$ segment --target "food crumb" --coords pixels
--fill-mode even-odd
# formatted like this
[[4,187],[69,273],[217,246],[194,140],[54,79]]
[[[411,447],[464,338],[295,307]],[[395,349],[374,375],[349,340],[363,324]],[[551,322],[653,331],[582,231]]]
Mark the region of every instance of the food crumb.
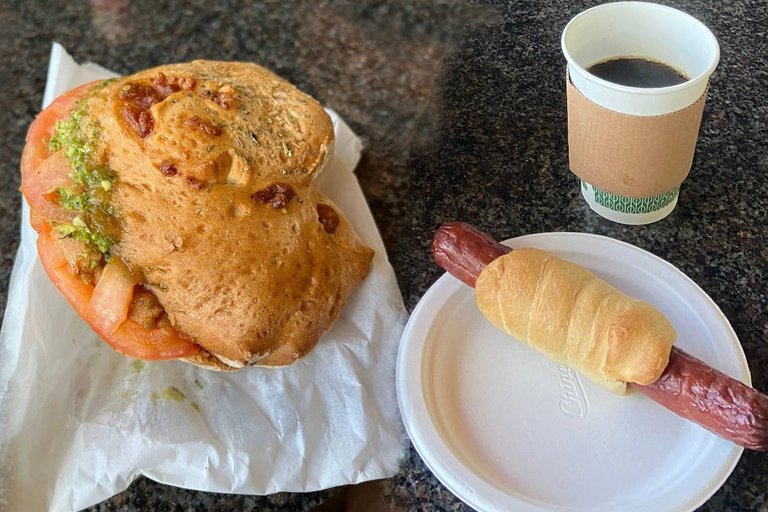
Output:
[[179,402],[183,401],[187,399],[186,395],[175,387],[171,386],[166,389],[163,393],[163,398],[168,401],[174,401]]
[[[164,390],[161,394],[157,392],[152,392],[152,401],[155,406],[157,406],[161,398],[166,401],[181,402],[189,402],[189,404],[196,412],[200,413],[200,406],[195,402],[189,401],[188,397],[184,393],[174,386],[170,386]],[[195,380],[195,384],[201,389],[204,387],[199,380]]]
[[139,391],[124,391],[120,396],[123,406],[131,405],[135,403],[135,399]]
[[143,361],[139,359],[136,359],[131,362],[131,366],[132,370],[135,374],[138,374],[142,372],[146,365],[145,365],[144,361]]

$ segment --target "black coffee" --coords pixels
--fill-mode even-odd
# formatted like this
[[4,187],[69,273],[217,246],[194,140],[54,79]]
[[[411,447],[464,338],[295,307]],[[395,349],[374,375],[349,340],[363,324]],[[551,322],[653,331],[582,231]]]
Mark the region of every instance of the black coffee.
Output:
[[686,82],[688,78],[683,74],[670,66],[659,62],[639,58],[619,57],[592,65],[587,71],[593,75],[619,85],[644,88],[653,88],[673,86]]

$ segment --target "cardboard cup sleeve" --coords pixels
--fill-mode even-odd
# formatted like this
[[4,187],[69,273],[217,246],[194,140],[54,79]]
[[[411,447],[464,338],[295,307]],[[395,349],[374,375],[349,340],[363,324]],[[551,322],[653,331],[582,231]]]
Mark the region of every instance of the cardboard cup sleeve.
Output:
[[687,176],[691,167],[707,91],[689,107],[668,114],[656,116],[637,116],[620,113],[602,107],[591,101],[572,85],[570,78],[566,77],[568,126],[569,162],[571,171],[586,182],[613,194],[635,198],[652,197],[666,192],[680,185]]

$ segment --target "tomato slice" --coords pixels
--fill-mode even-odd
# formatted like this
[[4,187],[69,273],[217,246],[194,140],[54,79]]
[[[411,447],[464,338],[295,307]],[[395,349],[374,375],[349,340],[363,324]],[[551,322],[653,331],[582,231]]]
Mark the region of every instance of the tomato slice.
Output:
[[180,337],[174,329],[166,328],[167,333],[160,329],[147,330],[132,320],[127,320],[109,337],[102,336],[108,344],[117,351],[136,358],[147,360],[166,360],[192,356],[200,352],[200,347]]
[[[56,234],[47,222],[41,222],[41,228],[37,243],[38,251],[44,268],[50,279],[80,316],[115,350],[131,357],[149,360],[165,360],[191,356],[199,353],[199,346],[180,337],[178,333],[170,328],[165,331],[159,329],[147,330],[131,320],[124,319],[112,333],[110,323],[95,320],[89,313],[89,304],[94,295],[95,287],[86,284],[72,273],[64,253],[56,239]],[[132,285],[131,287],[128,305],[132,296]],[[124,303],[120,302],[118,307],[123,309]]]
[[58,98],[36,118],[30,127],[21,164],[22,176],[22,190],[31,208],[30,222],[38,233],[37,248],[43,267],[51,280],[78,314],[115,350],[131,357],[149,360],[164,360],[192,356],[201,351],[199,346],[181,337],[172,329],[159,329],[147,330],[126,318],[136,282],[122,262],[116,256],[106,266],[97,286],[88,285],[72,272],[64,249],[57,239],[57,233],[53,231],[49,221],[69,222],[76,216],[49,199],[50,192],[57,187],[70,187],[75,184],[70,177],[71,165],[61,152],[51,153],[46,142],[54,133],[56,121],[66,117],[79,99],[84,98],[97,81],[73,90]]
[[38,115],[29,128],[26,139],[27,144],[24,149],[21,162],[22,178],[39,166],[43,161],[51,155],[47,143],[55,132],[56,122],[65,118],[75,105],[77,101],[85,97],[93,86],[102,81],[94,81],[78,87],[60,96],[42,111]]
[[73,188],[77,186],[70,176],[72,169],[70,162],[64,155],[62,151],[58,151],[50,156],[34,169],[23,174],[21,190],[31,209],[43,218],[51,221],[71,223],[75,216],[76,212],[66,210],[56,203],[50,192],[59,187]]
[[37,243],[38,253],[44,268],[54,284],[73,307],[79,316],[83,317],[94,287],[86,284],[70,271],[69,265],[64,252],[56,240],[56,234],[47,222],[41,222],[42,229],[39,233]]
[[[56,131],[56,122],[65,118],[79,100],[86,96],[93,86],[102,81],[94,81],[71,90],[55,100],[35,118],[28,131],[21,161],[22,183],[21,190],[30,206],[41,218],[63,222],[71,222],[75,214],[64,209],[54,202],[50,202],[51,197],[46,195],[57,187],[70,186],[74,184],[69,176],[72,171],[71,164],[60,152],[53,154],[49,151],[48,142]],[[40,223],[32,222],[33,228],[39,231]]]
[[33,229],[39,233],[43,230],[44,222],[46,220],[34,211],[34,210],[30,210],[30,223]]

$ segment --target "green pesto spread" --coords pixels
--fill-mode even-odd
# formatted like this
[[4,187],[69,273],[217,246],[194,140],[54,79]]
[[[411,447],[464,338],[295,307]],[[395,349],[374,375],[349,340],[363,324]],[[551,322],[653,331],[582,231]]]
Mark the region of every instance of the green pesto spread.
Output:
[[61,150],[66,158],[70,161],[73,169],[70,175],[78,187],[74,188],[62,187],[55,189],[60,206],[67,210],[81,213],[70,223],[54,223],[54,229],[64,237],[69,237],[95,247],[108,258],[111,248],[116,242],[114,237],[107,234],[115,232],[116,223],[112,217],[114,213],[109,204],[115,177],[106,166],[98,165],[94,162],[95,142],[100,136],[100,127],[89,120],[84,101],[80,100],[67,118],[56,123],[56,130],[49,143],[49,149],[53,152]]
[[64,209],[72,211],[84,211],[88,204],[88,193],[79,193],[71,189],[65,188],[58,188],[54,191],[59,195],[59,203]]
[[[89,228],[72,224],[62,223],[55,223],[54,229],[65,238],[71,238],[88,244],[92,244],[96,246],[100,252],[105,254],[109,253],[114,241],[109,237],[105,236],[93,231]],[[76,222],[79,217],[74,220]]]

